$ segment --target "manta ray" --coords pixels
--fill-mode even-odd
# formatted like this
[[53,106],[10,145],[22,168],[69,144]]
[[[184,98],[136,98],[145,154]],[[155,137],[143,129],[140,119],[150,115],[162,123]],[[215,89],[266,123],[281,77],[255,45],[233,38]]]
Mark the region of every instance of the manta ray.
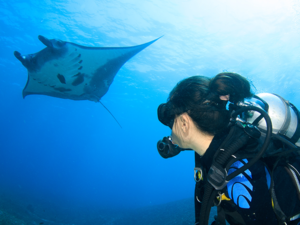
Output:
[[40,34],[37,38],[47,47],[36,53],[24,55],[16,51],[14,53],[15,57],[28,69],[28,79],[23,91],[23,99],[28,95],[38,94],[73,100],[88,100],[96,102],[100,102],[101,98],[106,94],[116,75],[119,70],[129,59],[160,38],[158,38],[145,44],[129,47],[88,47],[56,39],[48,39]]
[[119,70],[129,59],[158,39],[141,45],[129,47],[88,47],[56,39],[48,39],[40,35],[37,38],[47,47],[34,54],[22,55],[16,51],[14,53],[15,57],[28,69],[28,79],[23,92],[23,99],[28,95],[37,94],[46,95],[60,98],[76,100],[88,100],[98,102],[107,92],[115,76]]

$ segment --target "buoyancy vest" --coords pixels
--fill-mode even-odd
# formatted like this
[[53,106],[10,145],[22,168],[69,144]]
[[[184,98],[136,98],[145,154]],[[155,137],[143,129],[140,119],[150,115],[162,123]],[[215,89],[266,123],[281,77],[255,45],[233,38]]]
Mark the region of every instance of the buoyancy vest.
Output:
[[[225,224],[225,218],[232,224],[268,224],[290,224],[297,221],[300,212],[299,183],[299,173],[300,167],[298,158],[296,156],[296,151],[293,150],[290,154],[286,154],[286,157],[275,155],[262,158],[251,167],[232,179],[220,190],[215,190],[215,196],[210,204],[214,204],[218,205],[219,216],[217,220],[221,224]],[[220,150],[219,146],[227,139],[225,135],[220,134],[215,136],[209,148],[202,158],[195,153],[195,177],[197,181],[195,191],[195,206],[196,222],[200,222],[200,215],[201,207],[209,209],[212,205],[202,205],[205,188],[209,185],[207,181],[207,175],[216,156],[216,152]],[[227,161],[225,166],[225,171],[228,171],[228,176],[235,171],[247,164],[257,153],[261,147],[260,140],[251,138],[247,144],[236,151]],[[236,138],[244,134],[243,129],[234,127]],[[233,136],[231,141],[227,140],[224,150],[226,151],[226,146],[235,141]],[[275,149],[274,152],[284,152],[281,150]],[[273,142],[270,146],[276,147]],[[287,200],[287,196],[292,199]],[[205,220],[208,220],[207,215]]]

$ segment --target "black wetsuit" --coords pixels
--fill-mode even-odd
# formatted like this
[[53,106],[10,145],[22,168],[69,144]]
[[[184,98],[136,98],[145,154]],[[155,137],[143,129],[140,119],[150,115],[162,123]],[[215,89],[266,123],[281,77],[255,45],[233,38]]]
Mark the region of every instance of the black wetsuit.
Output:
[[[271,196],[269,189],[270,187],[270,175],[263,161],[259,160],[254,165],[244,172],[231,180],[223,192],[229,199],[222,202],[220,206],[224,210],[226,219],[229,223],[234,225],[241,224],[258,224],[269,225],[278,224],[277,218],[272,207]],[[300,212],[300,202],[297,190],[288,174],[283,167],[278,166],[274,173],[275,189],[276,195],[281,207],[282,211],[289,217],[293,216]],[[205,172],[208,171],[212,163],[213,158],[218,148],[224,140],[226,136],[225,134],[220,134],[215,136],[205,154],[201,158],[196,152],[195,157],[196,166],[201,164]],[[233,163],[228,171],[229,174],[246,163],[249,159],[245,158]],[[199,222],[199,217],[201,205],[195,197],[195,206],[196,222]],[[296,160],[293,164],[300,172],[300,160]],[[200,195],[200,188],[196,184],[195,196]],[[288,224],[298,224],[299,219],[296,220]]]

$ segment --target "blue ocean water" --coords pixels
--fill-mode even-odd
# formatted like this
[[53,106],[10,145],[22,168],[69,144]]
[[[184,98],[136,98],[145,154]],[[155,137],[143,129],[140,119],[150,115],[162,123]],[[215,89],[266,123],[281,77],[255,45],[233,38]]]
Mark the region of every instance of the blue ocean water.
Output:
[[[222,71],[231,71],[239,73],[250,79],[253,84],[255,93],[266,92],[276,93],[289,100],[299,108],[300,79],[300,3],[296,0],[244,0],[218,0],[214,1],[192,0],[183,1],[175,0],[157,1],[117,0],[113,1],[105,0],[72,0],[25,0],[0,0],[0,77],[0,125],[0,196],[25,206],[36,215],[46,218],[50,214],[60,218],[67,211],[71,214],[105,208],[113,210],[134,209],[162,204],[193,197],[194,189],[193,171],[194,161],[193,152],[183,152],[178,156],[167,160],[160,157],[156,149],[156,144],[159,139],[170,134],[170,130],[159,123],[156,113],[158,104],[166,101],[168,94],[177,82],[186,77],[198,74],[211,77]],[[108,92],[101,101],[114,115],[123,127],[122,130],[108,112],[98,103],[87,101],[75,101],[39,95],[32,95],[22,99],[22,92],[27,80],[27,71],[13,55],[15,49],[23,54],[35,53],[45,47],[37,38],[38,34],[86,46],[101,47],[119,47],[139,45],[164,36],[128,61],[118,72]]]

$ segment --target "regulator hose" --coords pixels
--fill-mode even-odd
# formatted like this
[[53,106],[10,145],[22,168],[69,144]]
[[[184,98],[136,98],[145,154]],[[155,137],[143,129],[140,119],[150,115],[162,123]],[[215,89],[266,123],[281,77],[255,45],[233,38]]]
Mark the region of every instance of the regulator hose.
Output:
[[266,139],[265,137],[264,143],[261,149],[253,159],[248,163],[242,167],[238,169],[229,175],[228,176],[226,179],[228,181],[230,180],[239,174],[245,171],[250,168],[253,164],[259,160],[264,153],[268,146],[271,140],[272,134],[272,123],[270,118],[267,112],[266,113],[263,109],[253,106],[247,106],[249,107],[244,107],[236,111],[232,116],[234,118],[238,115],[245,111],[251,110],[258,111],[264,118],[266,122],[267,126]]

